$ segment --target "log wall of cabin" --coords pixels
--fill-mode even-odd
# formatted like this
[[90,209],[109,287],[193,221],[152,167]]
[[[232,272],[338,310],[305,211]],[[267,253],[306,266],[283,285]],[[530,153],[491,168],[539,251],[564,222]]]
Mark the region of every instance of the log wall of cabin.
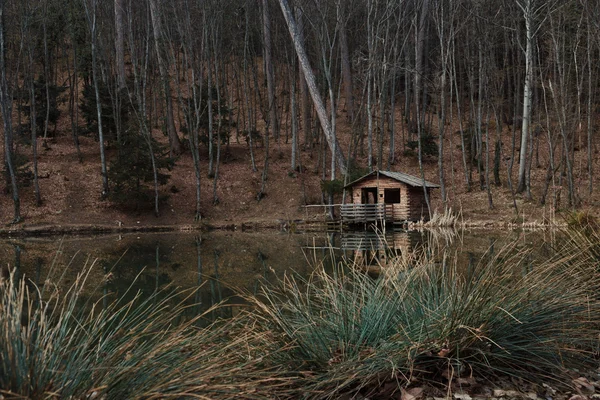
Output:
[[429,215],[424,193],[423,188],[411,188],[409,192],[410,201],[409,210],[409,219],[412,221],[418,221],[422,219],[426,221],[429,220]]
[[412,203],[409,187],[406,185],[393,179],[385,177],[377,179],[377,177],[370,177],[352,187],[352,202],[355,204],[362,204],[362,189],[377,187],[377,203],[384,203],[385,197],[385,189],[400,189],[400,203],[391,205],[393,212],[393,219],[396,221],[401,221],[410,219],[410,205]]

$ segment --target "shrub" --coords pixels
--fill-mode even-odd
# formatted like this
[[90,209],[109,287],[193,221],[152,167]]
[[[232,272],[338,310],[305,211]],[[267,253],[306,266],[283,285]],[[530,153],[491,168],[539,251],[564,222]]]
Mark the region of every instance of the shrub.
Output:
[[[117,139],[117,121],[121,121],[121,126],[125,127],[129,124],[132,107],[125,91],[116,93],[112,93],[108,85],[102,82],[98,82],[98,89],[101,106],[103,133],[105,141],[109,144],[113,144]],[[91,82],[85,82],[83,88],[80,109],[85,122],[86,132],[92,135],[97,135],[98,129],[98,118],[95,88]],[[117,97],[120,106],[116,112],[113,102]],[[115,114],[117,111],[119,115]]]
[[[429,135],[421,137],[421,148],[423,156],[427,156],[438,157],[438,146],[436,142],[434,137]],[[408,148],[414,152],[418,150],[418,139],[413,141],[408,141],[406,144]]]
[[318,398],[357,394],[372,395],[387,383],[396,387],[409,384],[416,375],[424,379],[447,379],[471,374],[489,377],[494,374],[505,374],[539,382],[555,379],[559,383],[571,381],[565,371],[566,367],[591,368],[595,364],[590,352],[598,343],[598,329],[600,321],[600,301],[592,295],[598,290],[597,275],[584,263],[566,264],[562,259],[531,266],[526,253],[509,248],[493,256],[489,255],[467,270],[446,261],[441,265],[431,257],[423,255],[403,261],[398,259],[394,268],[386,269],[382,277],[374,280],[353,268],[338,267],[332,275],[320,270],[307,281],[288,277],[276,288],[265,288],[262,298],[251,298],[262,317],[259,332],[271,332],[279,345],[293,346],[293,350],[282,354],[277,362],[305,377],[298,386],[310,393],[319,393]]
[[344,182],[342,180],[338,179],[333,179],[335,180],[321,180],[321,191],[324,193],[331,194],[329,195],[339,194],[343,193],[344,186]]
[[347,174],[346,183],[350,183],[355,181],[362,177],[370,172],[368,167],[361,167],[355,158],[352,157],[348,159]]
[[[109,193],[109,199],[118,205],[123,207],[133,207],[139,211],[144,205],[149,206],[153,198],[154,176],[153,161],[157,172],[156,178],[158,185],[164,185],[168,183],[170,176],[167,172],[172,168],[175,161],[168,156],[168,149],[156,141],[153,137],[146,135],[133,125],[123,132],[121,138],[121,153],[110,162],[108,176],[111,183],[111,189]],[[168,196],[163,193],[160,197],[164,199]],[[152,149],[150,153],[150,145]]]

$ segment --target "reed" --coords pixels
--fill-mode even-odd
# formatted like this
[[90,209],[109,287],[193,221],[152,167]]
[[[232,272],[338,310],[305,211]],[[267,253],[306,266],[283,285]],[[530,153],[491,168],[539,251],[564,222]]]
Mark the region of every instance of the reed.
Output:
[[423,226],[437,228],[452,228],[456,229],[464,227],[464,222],[462,218],[462,212],[455,213],[451,208],[446,208],[441,213],[436,209],[428,222],[424,223],[417,223]]

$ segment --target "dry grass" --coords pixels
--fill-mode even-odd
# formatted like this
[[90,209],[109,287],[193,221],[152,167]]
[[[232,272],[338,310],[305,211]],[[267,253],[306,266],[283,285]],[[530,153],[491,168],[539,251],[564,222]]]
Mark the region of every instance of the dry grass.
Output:
[[[196,323],[201,316],[185,319],[187,293],[162,291],[144,299],[136,296],[131,300],[118,300],[105,304],[105,298],[90,305],[82,295],[91,265],[65,293],[57,287],[44,290],[13,276],[0,280],[0,393],[4,397],[36,399],[66,398],[146,399],[190,396],[200,398],[262,398],[271,391],[285,392],[289,380],[261,361],[268,333],[250,334],[251,330],[236,320],[222,321],[207,328],[198,328]],[[272,354],[276,354],[283,349],[273,349]]]
[[301,387],[316,398],[336,398],[344,395],[389,396],[414,382],[431,380],[450,385],[452,379],[471,376],[491,377],[501,375],[517,376],[530,382],[570,382],[567,368],[592,369],[596,363],[592,354],[599,344],[600,308],[598,271],[588,263],[575,260],[573,252],[533,266],[527,253],[510,246],[494,254],[487,254],[477,263],[468,267],[456,265],[451,255],[443,254],[440,260],[427,251],[399,259],[375,280],[352,268],[339,267],[332,274],[321,270],[308,280],[288,277],[275,288],[266,288],[261,298],[251,298],[257,309],[257,332],[272,332],[277,344],[293,346],[277,362],[289,366],[302,377]]

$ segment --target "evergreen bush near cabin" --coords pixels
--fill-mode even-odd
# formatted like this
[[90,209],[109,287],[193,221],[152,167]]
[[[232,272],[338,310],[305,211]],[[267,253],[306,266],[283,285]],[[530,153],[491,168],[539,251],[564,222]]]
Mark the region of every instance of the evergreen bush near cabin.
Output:
[[[205,146],[209,145],[209,138],[208,93],[208,84],[204,82],[201,92],[198,84],[195,85],[195,93],[200,93],[200,105],[198,108],[202,111],[198,120],[194,111],[193,99],[189,97],[182,97],[181,101],[189,107],[186,112],[186,126],[182,127],[181,131],[186,135],[190,135],[190,130],[187,125],[192,121],[192,126],[197,124],[200,131],[198,132],[199,138],[199,142]],[[217,89],[213,86],[211,90],[213,119],[213,144],[216,144],[219,137],[223,146],[230,142],[231,130],[235,125],[235,123],[231,118],[231,111],[228,106],[226,99],[222,96],[220,105],[217,101]],[[219,110],[221,114],[219,121]],[[217,129],[220,123],[220,130]]]
[[353,182],[366,175],[370,172],[368,167],[361,167],[359,162],[354,157],[348,158],[347,175],[346,182],[349,183]]
[[[40,76],[34,85],[35,89],[36,115],[36,126],[38,130],[38,135],[43,134],[46,116],[47,111],[48,113],[48,126],[49,124],[48,134],[51,135],[55,134],[56,130],[56,125],[61,115],[59,105],[64,102],[64,99],[61,100],[60,95],[66,90],[66,86],[60,86],[52,84],[48,84],[48,97],[46,91],[46,84],[43,76]],[[50,106],[48,111],[47,96],[49,99]],[[49,129],[51,125],[53,129]]]
[[[148,132],[144,132],[137,121],[132,116],[134,111],[125,91],[111,94],[111,88],[103,83],[99,82],[99,91],[101,103],[103,128],[105,140],[110,144],[116,145],[117,151],[109,162],[108,173],[110,188],[108,196],[109,200],[122,207],[138,210],[150,207],[154,198],[154,171],[156,167],[156,178],[158,185],[165,185],[171,176],[164,171],[170,170],[175,162],[168,155],[168,149],[160,143]],[[84,85],[82,101],[80,107],[89,133],[98,131],[98,123],[95,90],[93,84],[89,82]],[[121,128],[120,136],[117,138],[117,120],[115,112],[119,113]],[[167,195],[162,193],[161,200],[166,199]],[[119,106],[113,105],[114,101],[118,102]]]
[[342,180],[338,179],[333,179],[335,180],[322,180],[321,183],[321,191],[328,194],[332,195],[339,194],[343,193],[344,186],[344,182]]
[[[423,156],[427,156],[438,157],[438,146],[436,141],[434,137],[430,135],[424,135],[421,139],[421,147]],[[418,151],[418,140],[413,140],[411,141],[407,141],[406,145],[410,150],[414,151]]]
[[[131,105],[126,93],[123,91],[117,93],[115,88],[111,88],[103,82],[98,82],[99,95],[101,106],[103,134],[106,142],[110,145],[117,141],[117,111],[121,122],[122,130],[129,124],[131,112]],[[84,81],[81,101],[80,106],[81,113],[84,119],[87,133],[94,136],[98,134],[98,118],[96,96],[93,82]],[[113,101],[118,101],[120,105],[116,111],[113,105]]]
[[[154,157],[154,161],[157,172],[157,180],[159,185],[164,185],[168,183],[170,175],[164,172],[170,170],[175,162],[168,155],[168,148],[160,144],[151,136],[142,132],[133,124],[123,131],[118,155],[110,162],[108,174],[111,186],[108,199],[120,206],[139,210],[151,206],[154,198],[154,171],[152,161],[152,153]],[[161,198],[165,199],[167,195],[163,194]],[[150,153],[150,145],[152,149]]]
[[[46,90],[46,83],[44,78],[41,74],[34,83],[36,118],[36,133],[39,137],[44,133],[46,117],[48,109],[47,96],[49,99],[48,125],[48,136],[52,137],[56,132],[56,125],[61,115],[60,106],[65,100],[61,98],[61,94],[66,90],[66,86],[60,86],[52,84],[48,85],[48,97]],[[28,121],[21,124],[18,137],[21,142],[30,145],[31,143],[31,115],[32,109],[30,99],[30,94],[28,88],[21,89],[21,98],[25,100],[25,104],[21,108]]]

